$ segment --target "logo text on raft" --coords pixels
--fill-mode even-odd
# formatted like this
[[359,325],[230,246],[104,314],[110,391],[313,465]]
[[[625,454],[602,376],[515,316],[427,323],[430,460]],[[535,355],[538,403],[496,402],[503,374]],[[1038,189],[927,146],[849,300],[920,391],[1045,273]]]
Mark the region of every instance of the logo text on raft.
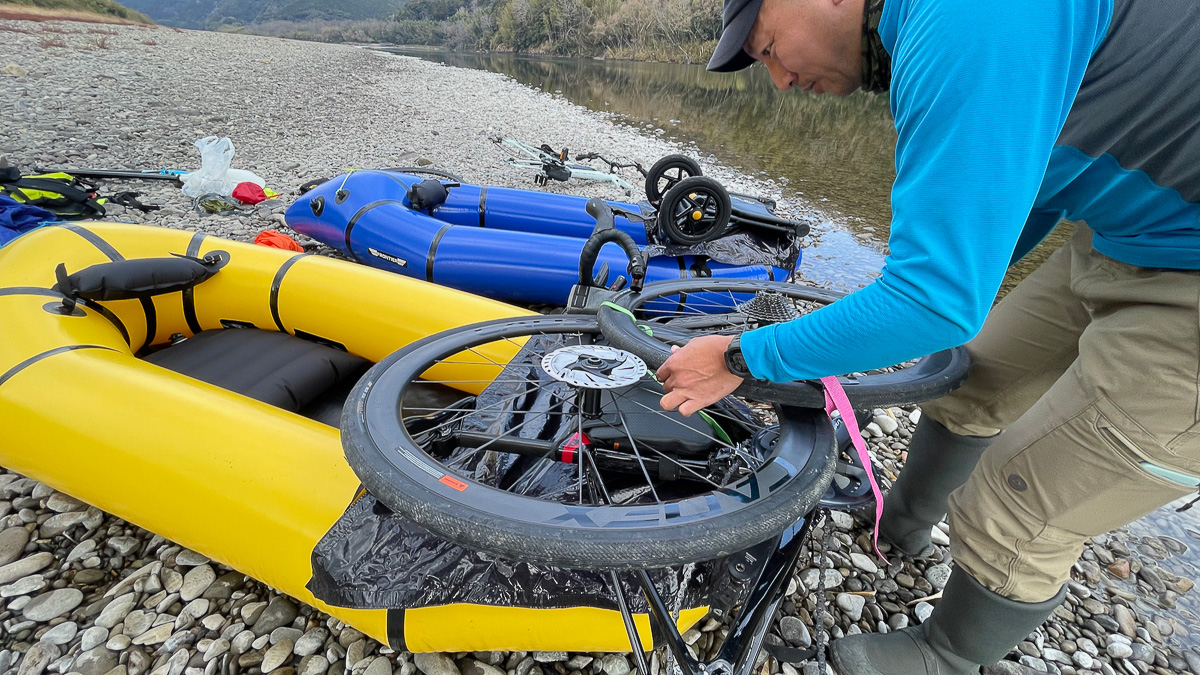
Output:
[[408,264],[406,259],[390,254],[383,252],[371,247],[368,247],[369,254],[375,257],[385,260],[402,267],[407,267]]

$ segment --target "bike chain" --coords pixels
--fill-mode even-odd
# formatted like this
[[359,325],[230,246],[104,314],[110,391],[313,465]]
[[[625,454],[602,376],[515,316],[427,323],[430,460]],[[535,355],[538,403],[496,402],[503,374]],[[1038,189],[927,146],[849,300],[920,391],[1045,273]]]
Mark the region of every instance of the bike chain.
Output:
[[824,612],[827,601],[825,593],[824,570],[824,565],[829,534],[826,526],[831,522],[827,509],[820,509],[818,520],[815,524],[821,526],[821,536],[814,554],[818,574],[817,595],[814,616],[814,645],[816,652],[817,669],[820,675],[826,675],[825,661],[826,657],[826,649],[828,642],[824,622]]

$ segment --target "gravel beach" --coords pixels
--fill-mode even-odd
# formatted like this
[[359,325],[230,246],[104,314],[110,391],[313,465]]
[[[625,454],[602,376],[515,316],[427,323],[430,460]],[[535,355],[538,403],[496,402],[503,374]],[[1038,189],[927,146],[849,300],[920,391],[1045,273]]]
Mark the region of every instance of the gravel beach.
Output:
[[[233,167],[254,171],[283,196],[229,215],[201,215],[172,183],[108,181],[105,191],[138,190],[142,201],[163,207],[150,213],[114,207],[107,219],[194,230],[248,242],[264,229],[288,231],[282,215],[298,185],[351,168],[430,164],[459,173],[469,182],[532,188],[531,175],[504,165],[505,152],[487,137],[504,136],[646,161],[690,149],[555,97],[528,89],[503,76],[357,48],[164,28],[98,26],[79,23],[0,22],[0,155],[12,166],[119,169],[199,168],[196,138],[228,135],[237,146]],[[397,653],[338,621],[200,555],[21,476],[0,471],[0,673],[107,675],[207,675],[232,673],[300,675],[628,675],[632,661],[624,655],[505,652],[436,655]],[[1175,608],[1192,595],[1192,582],[1159,564],[1188,550],[1179,538],[1122,532],[1093,539],[1077,566],[1066,604],[990,673],[1200,673],[1194,616]],[[852,514],[834,513],[827,536],[825,620],[833,635],[898,629],[926,618],[949,574],[948,527],[934,529],[937,551],[930,561],[882,563],[870,554],[869,528]],[[803,648],[811,644],[819,569],[800,570],[767,642]],[[887,486],[901,468],[918,409],[877,410],[866,432]],[[822,220],[820,214],[779,194],[776,187],[704,160],[704,170],[736,190],[777,198],[788,215]],[[695,650],[710,654],[720,643],[721,622],[707,619],[685,636]],[[786,664],[762,655],[761,675],[817,673],[816,664]],[[573,183],[548,186],[556,191],[621,198],[614,186]],[[323,247],[297,236],[312,251]]]

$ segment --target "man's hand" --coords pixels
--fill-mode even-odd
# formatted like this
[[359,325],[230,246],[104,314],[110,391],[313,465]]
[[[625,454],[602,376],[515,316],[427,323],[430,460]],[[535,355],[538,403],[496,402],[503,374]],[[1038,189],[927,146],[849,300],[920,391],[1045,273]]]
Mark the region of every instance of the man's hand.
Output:
[[655,373],[667,393],[661,400],[660,405],[665,410],[673,410],[677,408],[682,415],[689,416],[697,411],[718,401],[731,393],[743,382],[742,378],[729,372],[723,356],[734,336],[715,335],[695,338],[682,348],[672,347],[673,354]]

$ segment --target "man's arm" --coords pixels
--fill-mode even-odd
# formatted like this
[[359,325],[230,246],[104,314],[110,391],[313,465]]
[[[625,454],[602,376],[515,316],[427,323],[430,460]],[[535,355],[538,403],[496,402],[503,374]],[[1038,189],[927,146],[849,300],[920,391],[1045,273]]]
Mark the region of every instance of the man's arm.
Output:
[[1007,268],[1038,191],[1053,146],[1071,106],[1090,56],[1103,36],[1111,10],[1107,2],[1019,0],[980,3],[964,0],[907,0],[896,20],[893,60],[892,103],[898,131],[890,252],[879,280],[836,303],[797,320],[748,332],[742,339],[742,350],[753,375],[779,382],[881,368],[966,342],[980,330]]

